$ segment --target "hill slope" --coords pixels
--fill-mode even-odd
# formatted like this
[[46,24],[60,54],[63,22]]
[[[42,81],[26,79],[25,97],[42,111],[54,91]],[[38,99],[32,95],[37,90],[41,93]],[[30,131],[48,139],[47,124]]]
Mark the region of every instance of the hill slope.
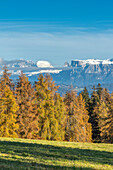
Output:
[[96,169],[106,169],[108,170],[113,169],[113,145],[111,144],[101,144],[83,143],[61,142],[52,141],[34,140],[20,139],[4,138],[0,138],[0,169],[89,169],[87,170]]

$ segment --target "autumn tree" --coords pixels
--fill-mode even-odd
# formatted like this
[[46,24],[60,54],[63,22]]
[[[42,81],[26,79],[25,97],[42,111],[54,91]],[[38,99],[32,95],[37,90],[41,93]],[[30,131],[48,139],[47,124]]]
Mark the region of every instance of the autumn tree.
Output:
[[[89,117],[88,112],[85,106],[85,102],[81,94],[77,97],[78,105],[76,103],[76,109],[79,109],[77,110],[79,115],[80,113],[82,115],[81,118],[82,122],[80,121],[81,126],[84,132],[84,135],[81,139],[86,142],[91,142],[92,140],[92,126],[90,122],[89,124]],[[82,131],[81,134],[82,136]]]
[[77,127],[77,123],[76,119],[74,115],[75,111],[75,107],[76,93],[72,91],[68,92],[66,92],[64,99],[64,101],[66,109],[66,120],[65,135],[65,140],[70,141],[74,141],[75,139],[76,138],[77,138],[78,131],[76,130],[78,130]]
[[43,75],[39,75],[38,81],[35,84],[36,89],[37,103],[39,115],[39,134],[40,138],[44,139],[53,140],[63,140],[64,133],[63,130],[63,120],[60,119],[62,119],[64,114],[63,107],[63,103],[61,98],[56,92],[58,88],[55,84],[50,75],[46,74],[45,77]]
[[113,143],[113,93],[112,91],[111,97],[111,101],[109,107],[109,112],[108,117],[106,121],[106,125],[108,126],[107,130],[108,128],[108,141],[111,143]]
[[69,141],[84,142],[91,142],[91,135],[92,137],[91,130],[91,124],[89,123],[88,122],[89,119],[88,112],[85,107],[85,103],[83,99],[81,94],[77,97],[75,92],[71,91],[72,92],[67,92],[65,96],[64,100],[66,107],[67,116],[66,125],[66,130],[65,139]]
[[0,136],[3,137],[18,137],[17,134],[18,125],[16,123],[16,119],[17,115],[16,114],[18,110],[18,106],[16,102],[15,97],[13,93],[12,88],[14,86],[11,79],[10,78],[11,74],[7,72],[9,71],[8,70],[6,66],[2,69],[4,69],[2,77],[0,79]]
[[58,123],[57,130],[57,137],[58,135],[57,139],[60,140],[64,140],[65,132],[65,126],[66,114],[65,105],[64,104],[63,99],[60,95],[59,93],[55,93],[54,100],[54,107],[55,117]]
[[98,116],[98,123],[100,130],[100,132],[101,142],[108,143],[113,143],[113,101],[112,94],[110,97],[110,95],[105,88],[104,90],[103,88],[101,95],[100,101],[101,102],[97,103],[97,105],[94,110]]
[[[108,109],[105,104],[106,103],[102,102],[99,104],[98,102],[94,110],[93,114],[97,115],[96,116],[95,118],[97,119],[98,127],[98,132],[100,132],[95,134],[97,135],[93,134],[97,137],[94,139],[94,142],[102,142],[104,138],[105,139],[106,138],[107,140],[107,133],[101,129],[104,129],[102,127],[104,126],[103,122],[104,124],[103,119],[105,122],[105,117],[108,113]],[[97,129],[97,126],[96,127]]]
[[7,67],[5,65],[3,68],[3,72],[2,76],[0,80],[0,89],[3,90],[4,90],[4,89],[6,85],[10,87],[10,89],[14,90],[14,83],[13,83],[11,78],[10,80],[11,73],[9,73],[9,71]]
[[38,118],[37,107],[35,97],[35,92],[27,78],[23,73],[22,71],[20,77],[19,75],[19,80],[18,80],[15,92],[16,97],[18,105],[19,105],[19,109],[18,113],[17,122],[19,126],[18,134],[20,138],[38,138]]
[[14,97],[13,93],[7,85],[4,90],[4,92],[2,92],[2,97],[0,99],[0,136],[3,137],[18,137],[17,133],[18,127],[17,123],[16,125],[16,120],[17,114],[16,114],[18,110],[18,105],[16,104],[15,95]]

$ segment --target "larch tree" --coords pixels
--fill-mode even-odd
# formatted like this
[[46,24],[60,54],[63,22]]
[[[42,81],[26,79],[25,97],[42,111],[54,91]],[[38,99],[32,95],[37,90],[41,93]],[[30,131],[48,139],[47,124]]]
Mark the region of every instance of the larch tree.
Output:
[[99,134],[99,142],[104,142],[105,144],[108,140],[108,132],[105,125],[106,124],[106,120],[109,112],[109,110],[105,102],[101,100],[99,104],[98,102],[96,106],[94,109],[94,113],[96,113],[98,121],[98,125],[100,133]]
[[[82,126],[81,136],[81,140],[79,141],[87,142],[91,142],[92,140],[92,126],[90,122],[89,124],[89,117],[88,112],[85,106],[85,102],[81,94],[77,97],[78,102],[76,102],[76,109],[78,112],[78,114],[82,117],[78,120],[80,121],[79,123],[81,128]],[[83,134],[85,135],[82,135]]]
[[14,97],[13,93],[8,85],[6,85],[4,89],[3,91],[2,89],[2,93],[0,97],[0,136],[3,137],[18,137],[17,133],[18,127],[17,123],[16,125],[16,120],[17,116],[18,106],[16,102],[15,95]]
[[101,135],[102,141],[100,142],[109,143],[113,143],[113,92],[110,97],[110,95],[107,91],[106,89],[103,89],[102,95],[102,99],[100,107],[105,106],[102,108],[101,109],[99,117],[99,122],[101,122],[100,127],[101,131]]
[[20,74],[15,91],[15,93],[18,105],[19,105],[19,108],[17,120],[18,126],[19,124],[18,134],[20,138],[38,138],[38,119],[37,106],[35,96],[35,92],[27,78],[23,72],[21,72],[21,76]]
[[97,138],[96,139],[97,142],[102,142],[107,143],[109,140],[109,130],[107,120],[108,122],[110,111],[110,107],[111,99],[110,94],[105,90],[107,89],[103,89],[102,88],[101,93],[99,97],[100,98],[99,103],[98,101],[95,107],[94,106],[93,115],[95,116],[97,124],[98,124],[98,128],[97,126],[99,133],[96,134]]
[[[63,110],[63,106],[61,98],[57,95],[55,97],[55,94],[58,88],[54,83],[54,81],[52,81],[52,79],[50,75],[46,74],[45,77],[43,75],[39,75],[38,81],[35,84],[37,100],[37,103],[39,115],[39,134],[40,138],[50,140],[62,140],[63,138],[63,132],[62,126],[63,128],[62,122],[59,121],[62,119],[63,115],[64,114],[62,110]],[[59,99],[59,104],[58,102]],[[59,108],[60,107],[62,108]]]
[[12,90],[12,86],[13,88],[14,86],[11,79],[10,78],[11,74],[7,72],[9,71],[8,70],[6,66],[5,65],[2,77],[0,79],[0,136],[3,137],[18,137],[17,135],[18,125],[16,124],[16,120],[18,108],[14,94]]
[[10,87],[10,89],[14,90],[14,83],[13,83],[11,78],[10,80],[11,73],[9,73],[8,69],[5,65],[3,68],[3,72],[2,76],[0,80],[0,88],[1,90],[4,89],[4,88],[6,85]]
[[77,140],[78,129],[77,128],[77,122],[75,116],[75,114],[74,114],[76,110],[75,109],[75,103],[76,97],[76,93],[72,91],[68,91],[70,92],[66,92],[64,99],[65,106],[66,110],[66,120],[65,135],[65,140],[70,141],[75,141],[75,137],[76,139]]
[[63,100],[63,99],[60,95],[59,93],[56,93],[54,97],[54,107],[55,117],[58,123],[57,130],[57,140],[64,140],[65,134],[65,125],[66,115],[65,106]]
[[66,130],[65,139],[69,141],[84,142],[91,142],[92,138],[92,132],[91,125],[88,121],[89,119],[88,112],[85,107],[85,103],[83,99],[81,94],[77,97],[75,92],[71,91],[72,92],[67,92],[65,96],[64,100],[66,107],[67,115],[66,126]]
[[111,100],[109,108],[109,112],[107,122],[108,128],[108,132],[109,142],[112,143],[113,143],[113,91],[111,95]]

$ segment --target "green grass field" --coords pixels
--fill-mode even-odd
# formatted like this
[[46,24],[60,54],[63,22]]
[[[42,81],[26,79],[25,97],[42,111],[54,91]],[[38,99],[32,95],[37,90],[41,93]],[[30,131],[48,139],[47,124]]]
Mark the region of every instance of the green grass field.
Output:
[[17,139],[7,138],[0,138],[0,170],[5,169],[15,169],[13,170],[20,169],[85,169],[89,170],[94,169],[99,169],[103,170],[104,169],[109,170],[109,169],[113,170],[113,145],[111,144],[101,144],[85,143],[63,142],[50,141],[38,140]]

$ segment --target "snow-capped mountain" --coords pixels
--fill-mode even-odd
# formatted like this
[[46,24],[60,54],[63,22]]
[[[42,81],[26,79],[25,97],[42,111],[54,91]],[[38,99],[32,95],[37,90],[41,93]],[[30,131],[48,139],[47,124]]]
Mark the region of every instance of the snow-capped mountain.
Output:
[[32,76],[36,76],[37,78],[37,75],[42,74],[48,73],[53,74],[57,74],[63,70],[58,68],[53,68],[53,66],[47,61],[37,61],[36,64],[34,62],[27,60],[22,60],[24,59],[18,60],[5,61],[2,59],[0,59],[0,74],[1,76],[3,72],[2,68],[5,64],[8,67],[9,71],[12,75],[12,80],[15,76],[16,77],[15,80],[20,74],[22,70],[27,76],[31,78]]
[[[33,82],[37,80],[37,76],[40,74],[44,74],[47,73],[51,74],[51,75],[55,81],[55,83],[59,85],[64,89],[65,86],[67,90],[68,85],[69,86],[72,85],[75,87],[83,88],[84,86],[88,87],[91,86],[96,85],[99,83],[101,83],[103,87],[109,88],[110,92],[113,91],[113,59],[103,60],[96,60],[92,59],[84,60],[72,60],[70,64],[66,62],[64,66],[55,68],[47,61],[38,61],[35,63],[31,61],[25,60],[19,60],[5,61],[1,59],[0,61],[0,65],[2,66],[5,64],[8,68],[9,70],[12,74],[11,78],[15,81],[16,81],[22,70],[27,76],[28,76],[30,81]],[[0,66],[0,75],[2,75],[2,69]],[[62,92],[63,90],[61,90],[61,94]]]
[[28,60],[21,59],[19,60],[14,60],[6,61],[1,58],[0,59],[0,63],[1,67],[3,65],[5,65],[9,68],[22,68],[31,67],[46,68],[53,68],[53,66],[47,61],[37,61],[36,64],[32,61]]
[[47,67],[52,68],[54,67],[47,61],[38,61],[37,63],[37,67],[42,68],[49,68]]
[[83,67],[87,65],[102,65],[113,64],[113,59],[102,60],[94,59],[88,59],[86,60],[72,60],[71,64],[72,68],[74,66],[82,66]]
[[19,68],[32,67],[36,67],[36,64],[32,61],[26,60],[20,59],[22,60],[17,60],[5,61],[5,65],[9,68]]

